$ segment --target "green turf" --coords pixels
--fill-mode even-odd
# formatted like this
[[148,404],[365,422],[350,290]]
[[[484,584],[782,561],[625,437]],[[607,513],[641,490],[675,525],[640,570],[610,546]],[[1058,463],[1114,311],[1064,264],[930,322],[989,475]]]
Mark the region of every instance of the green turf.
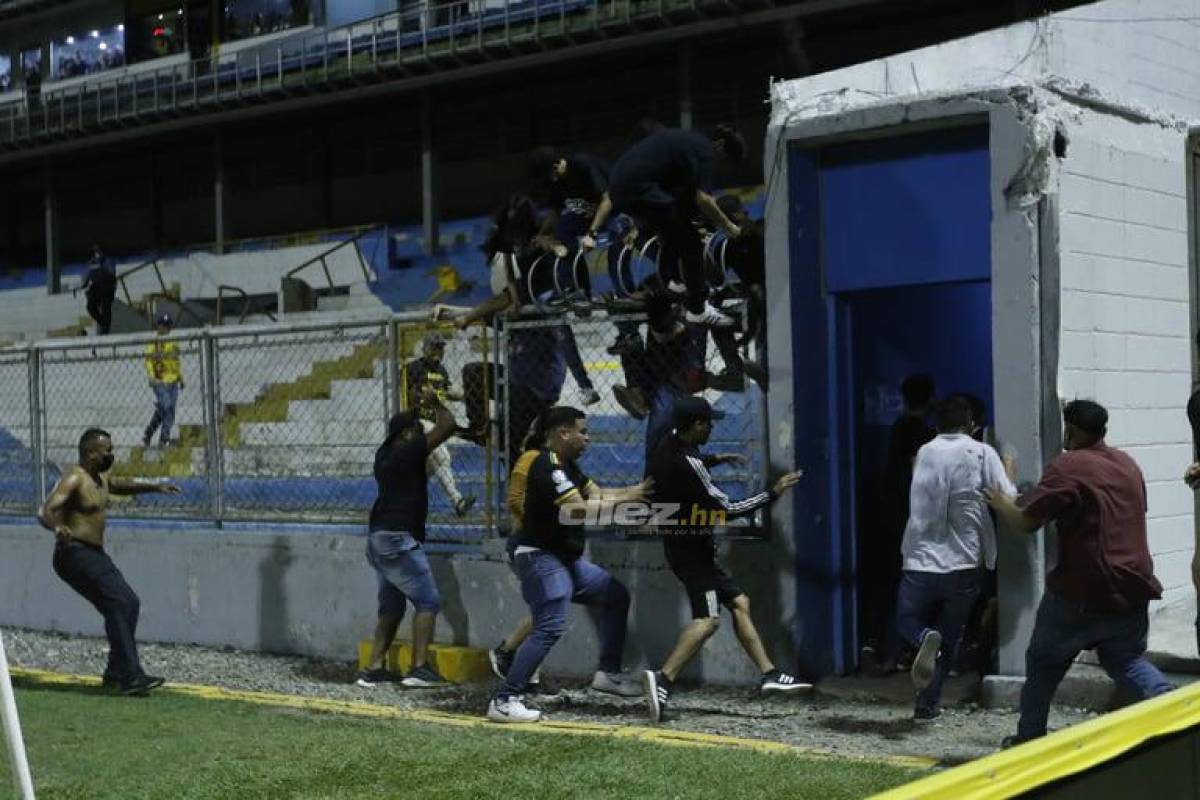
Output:
[[[230,701],[209,701],[164,693],[140,700],[108,696],[97,690],[50,688],[19,684],[17,695],[38,798],[173,798],[507,798],[641,798],[742,798],[860,798],[918,777],[917,772],[886,765],[717,749],[684,748],[597,737],[530,733],[501,729],[463,729],[433,724],[365,719],[271,708]],[[6,758],[0,770],[0,798],[13,796]]]

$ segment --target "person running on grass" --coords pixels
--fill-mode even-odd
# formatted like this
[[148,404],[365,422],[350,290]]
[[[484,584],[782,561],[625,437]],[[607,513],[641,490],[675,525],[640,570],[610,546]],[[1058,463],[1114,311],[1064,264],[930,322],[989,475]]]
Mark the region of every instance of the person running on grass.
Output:
[[536,669],[565,630],[569,603],[574,602],[600,607],[600,665],[591,685],[593,689],[625,697],[640,696],[641,688],[620,673],[630,600],[627,588],[605,570],[583,558],[585,543],[581,518],[624,502],[641,502],[651,485],[646,482],[627,488],[604,490],[591,481],[576,463],[589,443],[585,413],[575,408],[556,405],[544,413],[541,424],[546,446],[528,461],[524,498],[516,515],[517,531],[513,562],[534,622],[532,634],[520,645],[505,678],[489,704],[486,718],[498,722],[535,722],[542,712],[525,707],[521,697]]
[[104,617],[106,634],[110,649],[102,684],[107,688],[117,688],[124,696],[142,696],[165,683],[163,678],[146,675],[140,663],[135,639],[140,607],[140,600],[103,548],[109,495],[129,495],[150,493],[179,494],[181,490],[175,485],[143,482],[111,477],[110,472],[115,462],[111,436],[101,428],[88,428],[79,440],[79,463],[64,473],[39,511],[38,519],[42,526],[56,535],[52,566],[56,574],[75,591],[91,603]]
[[693,619],[682,631],[673,649],[660,669],[643,672],[644,695],[652,721],[666,719],[668,703],[675,679],[719,626],[721,604],[730,611],[738,640],[761,674],[761,692],[788,692],[812,687],[775,666],[768,656],[750,614],[749,598],[717,562],[712,527],[720,521],[750,514],[776,500],[800,480],[802,472],[788,472],[769,489],[744,500],[733,501],[716,486],[708,468],[721,464],[745,462],[745,457],[735,454],[707,455],[699,450],[710,438],[713,420],[724,416],[700,396],[676,399],[674,414],[674,431],[656,447],[647,470],[654,487],[654,502],[678,504],[680,517],[676,528],[664,531],[664,550],[669,567],[683,585],[688,596]]
[[442,686],[447,682],[428,662],[428,650],[440,604],[440,598],[423,546],[428,505],[428,480],[426,466],[430,453],[443,444],[455,430],[454,418],[431,389],[421,395],[421,406],[435,409],[435,423],[428,433],[424,432],[417,411],[409,410],[396,414],[389,422],[387,437],[375,454],[374,474],[378,487],[378,497],[371,511],[366,556],[378,577],[378,617],[367,668],[357,676],[358,685],[366,687],[397,680],[397,676],[385,669],[385,659],[410,600],[415,609],[412,624],[412,668],[399,682],[411,689]]

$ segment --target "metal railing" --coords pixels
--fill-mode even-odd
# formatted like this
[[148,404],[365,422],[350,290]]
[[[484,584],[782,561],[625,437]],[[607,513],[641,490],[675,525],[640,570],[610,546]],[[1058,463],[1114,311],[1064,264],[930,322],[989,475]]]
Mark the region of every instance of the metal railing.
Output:
[[20,146],[49,138],[84,135],[111,126],[123,126],[140,119],[148,121],[274,97],[283,98],[306,92],[331,90],[348,81],[386,80],[429,71],[431,66],[453,67],[471,58],[492,57],[503,51],[515,52],[531,44],[568,46],[584,38],[601,38],[655,24],[666,25],[704,15],[734,15],[745,9],[730,0],[488,0],[421,0],[403,11],[332,29],[301,31],[257,47],[193,59],[189,62],[107,78],[102,74],[61,89],[45,83],[37,94],[0,108],[0,145]]
[[159,256],[155,255],[154,257],[135,266],[118,275],[116,279],[124,294],[127,305],[133,306],[133,301],[125,281],[130,277],[148,268],[152,268],[156,277],[159,286],[159,290],[163,296],[169,296],[167,287],[158,264]]
[[386,226],[381,225],[373,228],[362,230],[351,237],[336,244],[314,257],[287,272],[283,279],[290,279],[313,265],[320,264],[329,289],[335,289],[336,285],[332,277],[327,261],[328,257],[348,246],[352,247],[364,280],[369,283],[372,278],[366,262],[357,244],[362,239],[372,233],[386,231]]
[[[224,284],[218,286],[218,294],[216,303],[215,324],[219,326],[224,325],[224,310],[225,298],[227,294],[232,294],[241,298],[240,312],[237,325],[244,324],[250,309],[251,297],[245,290],[239,287]],[[277,321],[273,313],[266,309],[260,311],[273,322]]]
[[[430,463],[430,539],[471,543],[507,529],[506,474],[533,415],[552,403],[576,405],[589,413],[593,440],[583,466],[604,486],[638,483],[650,429],[662,430],[667,396],[700,391],[728,414],[713,433],[713,445],[749,456],[748,466],[716,477],[731,495],[755,491],[766,468],[763,395],[712,350],[705,335],[688,330],[699,360],[661,362],[641,316],[595,314],[579,320],[557,315],[513,320],[467,333],[433,324],[423,312],[357,321],[235,326],[176,331],[165,337],[133,333],[89,341],[49,340],[0,352],[0,514],[32,515],[64,468],[77,460],[77,439],[87,427],[104,427],[113,437],[117,458],[116,474],[177,483],[184,493],[114,499],[112,517],[363,523],[374,499],[373,456],[392,413],[409,405],[431,330],[447,339],[441,362],[450,377],[447,401],[460,431]],[[162,384],[154,343],[175,343],[182,385]],[[616,358],[609,354],[614,338],[625,342]]]

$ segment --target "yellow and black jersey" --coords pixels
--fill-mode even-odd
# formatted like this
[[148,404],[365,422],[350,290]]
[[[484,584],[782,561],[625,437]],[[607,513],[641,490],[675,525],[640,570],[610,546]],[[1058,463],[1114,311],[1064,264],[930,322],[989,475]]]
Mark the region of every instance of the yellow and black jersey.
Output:
[[550,450],[531,450],[522,454],[515,464],[509,480],[508,499],[509,509],[515,521],[516,546],[536,547],[571,561],[582,555],[585,541],[582,520],[574,524],[561,515],[563,505],[581,502],[597,487],[574,462],[564,463]]

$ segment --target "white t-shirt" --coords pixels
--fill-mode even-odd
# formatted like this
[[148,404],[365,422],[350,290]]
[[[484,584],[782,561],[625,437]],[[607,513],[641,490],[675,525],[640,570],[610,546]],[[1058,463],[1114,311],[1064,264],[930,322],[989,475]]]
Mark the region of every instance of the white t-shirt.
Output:
[[994,568],[996,551],[995,530],[982,489],[995,488],[1009,495],[1017,495],[1017,490],[1007,475],[995,449],[964,434],[939,434],[919,450],[914,466],[910,495],[910,512],[901,547],[904,570],[944,573],[977,567],[982,561],[988,569]]

